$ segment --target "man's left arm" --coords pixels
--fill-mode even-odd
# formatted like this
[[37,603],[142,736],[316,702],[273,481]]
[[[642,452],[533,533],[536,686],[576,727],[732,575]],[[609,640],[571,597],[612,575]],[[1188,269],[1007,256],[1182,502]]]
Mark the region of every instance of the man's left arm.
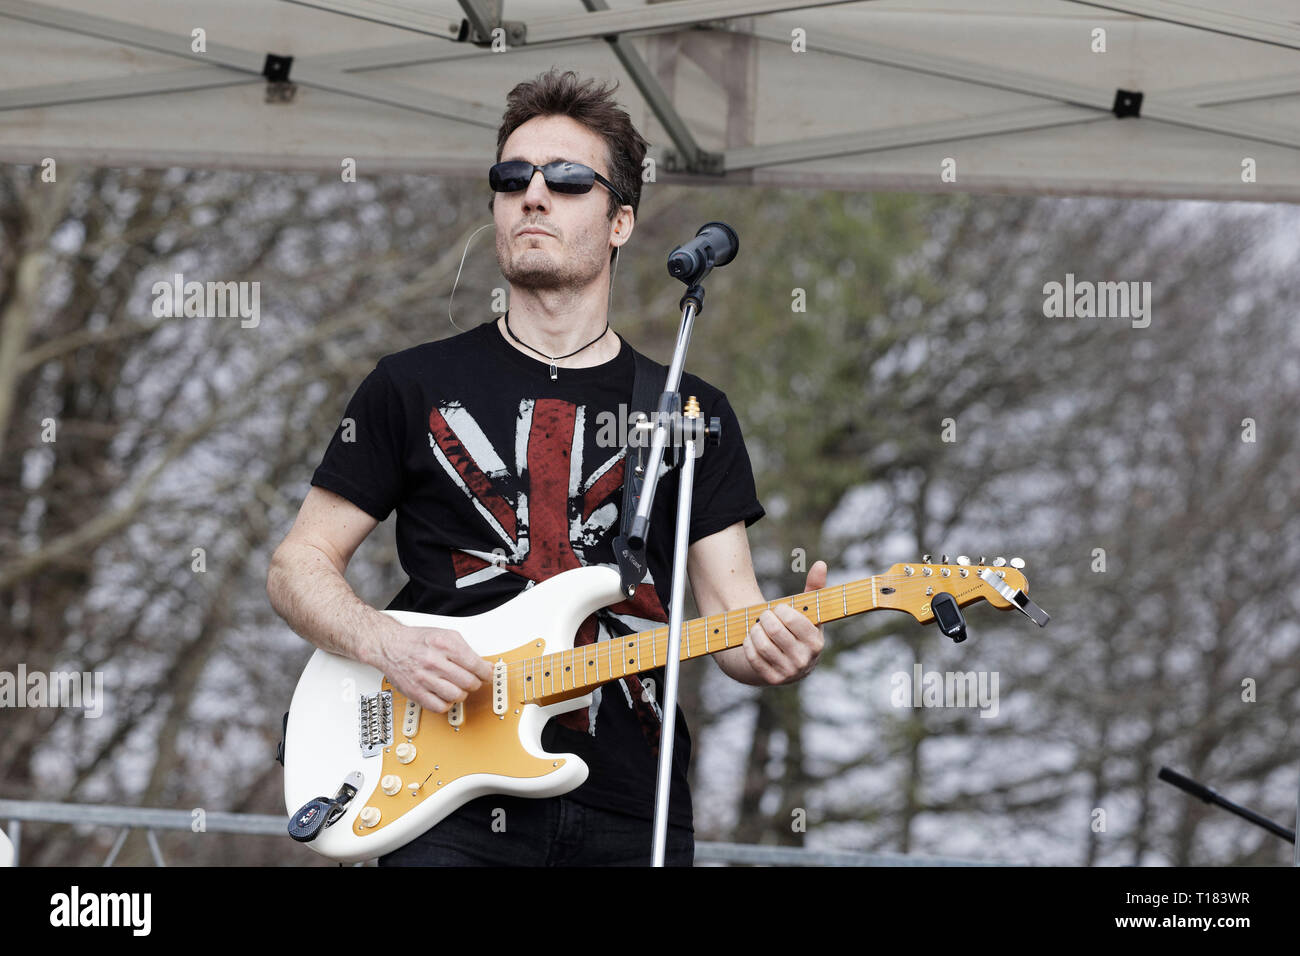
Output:
[[[772,685],[791,683],[803,678],[815,667],[824,646],[824,630],[789,605],[777,605],[772,609],[764,610],[749,631],[742,645],[713,654],[724,673],[743,684]],[[745,523],[741,521],[695,542],[688,549],[688,575],[697,606],[701,614],[710,615],[766,602],[755,578]],[[805,589],[809,591],[825,587],[828,567],[820,559],[809,569]]]

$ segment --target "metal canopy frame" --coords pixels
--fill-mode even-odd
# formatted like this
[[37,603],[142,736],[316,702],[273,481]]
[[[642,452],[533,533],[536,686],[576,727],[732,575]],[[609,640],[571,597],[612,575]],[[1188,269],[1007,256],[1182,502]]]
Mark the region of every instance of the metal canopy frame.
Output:
[[[458,0],[467,18],[460,27],[442,17],[376,0],[283,0],[349,17],[359,18],[450,41],[448,50],[431,50],[429,40],[294,59],[292,82],[415,112],[495,130],[500,110],[361,75],[368,70],[457,59],[466,56],[466,41],[482,46],[496,28],[506,29],[509,47],[531,49],[604,39],[674,144],[663,156],[666,168],[694,174],[717,175],[782,164],[1111,119],[1115,92],[967,60],[830,37],[809,40],[808,48],[835,55],[1051,100],[1053,104],[958,120],[936,121],[709,152],[701,148],[688,125],[626,36],[691,28],[714,29],[785,45],[790,36],[770,26],[736,30],[733,19],[858,2],[864,0],[703,0],[610,10],[604,0],[581,0],[589,12],[528,22],[502,20],[502,0]],[[204,53],[191,52],[189,37],[25,0],[0,0],[0,15],[201,62],[201,67],[117,78],[80,81],[0,91],[0,111],[214,88],[264,81],[265,54],[211,42]],[[1205,107],[1300,92],[1300,75],[1294,73],[1263,79],[1207,84],[1172,90],[1144,90],[1143,118],[1300,150],[1300,129],[1232,116]],[[1162,0],[1069,0],[1082,6],[1096,7],[1300,50],[1300,27],[1232,14],[1194,10]]]
[[[819,40],[808,48],[898,68],[1060,101],[1062,105],[982,116],[962,121],[942,121],[729,150],[725,154],[724,168],[730,170],[917,145],[1007,132],[1024,131],[1111,118],[1115,93],[999,67],[857,41]],[[1199,107],[1300,92],[1300,74],[1291,73],[1265,79],[1206,84],[1161,93],[1143,92],[1142,116],[1170,123],[1300,149],[1300,129],[1229,117]],[[749,33],[770,42],[788,43],[788,35],[761,27]]]
[[[590,40],[614,35],[623,36],[680,29],[720,20],[865,2],[861,0],[691,0],[691,2],[656,3],[634,8],[609,9],[603,6],[594,12],[541,19],[526,25],[519,46],[568,40]],[[408,8],[397,9],[385,0],[283,0],[293,3],[418,33],[444,37],[449,35],[446,18]],[[499,5],[494,18],[483,0],[458,0],[470,19],[480,20],[488,30],[497,26],[507,27],[512,21],[501,21]],[[452,39],[459,35],[451,31]]]
[[[260,78],[265,65],[266,52],[253,52],[220,43],[209,43],[204,54],[191,51],[189,37],[128,23],[47,6],[27,0],[0,0],[0,15],[211,64]],[[295,63],[292,75],[294,82],[422,113],[494,128],[500,123],[499,111],[470,104],[430,92],[386,82],[379,82],[324,66],[313,66]],[[54,88],[55,95],[68,96],[70,87],[85,86],[104,81],[86,81],[79,84],[61,84]],[[219,85],[229,85],[231,78],[225,77]],[[172,92],[156,89],[152,92]]]
[[1244,39],[1300,49],[1300,26],[1236,14],[1189,7],[1186,3],[1176,3],[1169,0],[1108,0],[1067,0],[1074,3],[1126,13],[1146,19],[1163,21]]

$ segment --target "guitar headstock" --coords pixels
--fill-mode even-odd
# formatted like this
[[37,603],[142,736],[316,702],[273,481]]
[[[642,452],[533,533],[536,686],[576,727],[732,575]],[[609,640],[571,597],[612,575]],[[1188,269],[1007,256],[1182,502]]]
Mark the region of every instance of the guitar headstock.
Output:
[[940,563],[932,563],[927,553],[920,562],[895,564],[884,575],[876,596],[877,606],[906,611],[923,624],[933,620],[932,598],[941,592],[950,594],[960,607],[982,600],[1001,610],[1016,608],[1044,627],[1050,617],[1027,597],[1028,583],[1023,571],[1024,560],[1013,557],[1010,562],[1000,557],[986,565],[982,556],[978,564],[963,555],[950,565],[945,554]]

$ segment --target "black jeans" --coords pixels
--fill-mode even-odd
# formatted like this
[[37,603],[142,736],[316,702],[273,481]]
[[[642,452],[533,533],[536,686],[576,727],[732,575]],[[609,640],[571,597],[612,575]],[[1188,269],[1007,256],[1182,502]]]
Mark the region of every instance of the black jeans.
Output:
[[[649,866],[651,861],[653,821],[583,805],[563,796],[537,799],[491,794],[469,802],[415,840],[378,859],[379,866]],[[664,863],[670,866],[693,866],[694,838],[691,828],[668,826]]]

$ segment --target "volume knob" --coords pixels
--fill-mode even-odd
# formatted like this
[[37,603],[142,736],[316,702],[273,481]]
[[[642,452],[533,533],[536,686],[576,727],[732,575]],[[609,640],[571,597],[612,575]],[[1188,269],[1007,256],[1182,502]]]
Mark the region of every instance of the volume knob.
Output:
[[408,742],[398,743],[395,749],[395,755],[399,763],[408,764],[414,760],[417,752],[415,745]]
[[381,816],[381,812],[379,808],[371,806],[367,806],[361,812],[359,816],[360,822],[363,827],[370,828],[376,826],[380,822]]
[[381,788],[385,794],[392,796],[399,792],[402,786],[401,778],[395,774],[387,774],[382,777],[380,783]]

